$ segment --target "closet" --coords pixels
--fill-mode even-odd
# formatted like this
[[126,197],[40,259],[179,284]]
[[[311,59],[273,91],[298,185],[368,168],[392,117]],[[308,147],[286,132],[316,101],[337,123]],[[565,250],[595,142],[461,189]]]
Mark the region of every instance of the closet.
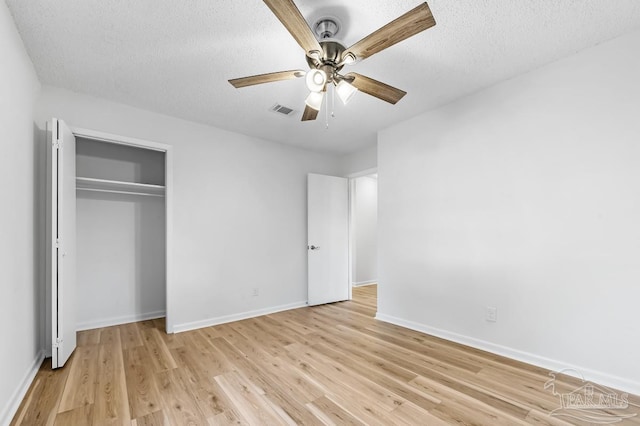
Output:
[[76,238],[77,252],[76,275],[76,325],[78,330],[89,329],[152,318],[164,317],[165,313],[165,246],[164,153],[151,150],[76,137]]
[[48,206],[50,251],[48,273],[51,290],[51,320],[53,363],[54,368],[62,366],[75,347],[75,331],[96,328],[166,316],[168,247],[167,242],[167,174],[169,147],[159,144],[84,130],[68,128],[60,119],[51,123],[49,158],[49,199]]

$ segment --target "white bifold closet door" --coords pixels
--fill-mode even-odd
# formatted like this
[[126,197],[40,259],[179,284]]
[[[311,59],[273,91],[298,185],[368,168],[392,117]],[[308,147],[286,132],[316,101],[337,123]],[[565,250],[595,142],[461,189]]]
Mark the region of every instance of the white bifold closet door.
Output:
[[75,307],[76,281],[76,178],[75,163],[76,159],[75,136],[62,120],[52,119],[50,126],[50,135],[47,152],[49,173],[48,198],[48,242],[49,254],[47,263],[51,289],[52,339],[52,368],[62,367],[76,348],[76,311]]

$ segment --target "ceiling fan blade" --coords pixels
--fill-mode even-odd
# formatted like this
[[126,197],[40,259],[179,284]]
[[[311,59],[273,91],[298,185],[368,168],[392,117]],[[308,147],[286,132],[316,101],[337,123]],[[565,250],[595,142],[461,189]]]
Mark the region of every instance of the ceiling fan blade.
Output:
[[300,70],[293,70],[289,71],[285,71],[263,74],[228,80],[234,87],[239,88],[254,85],[279,81],[297,78],[305,76],[307,72]]
[[307,105],[305,105],[305,109],[303,113],[301,121],[307,121],[316,120],[316,119],[318,115],[319,111],[312,108]]
[[434,18],[427,3],[425,2],[357,42],[346,50],[342,56],[343,60],[351,53],[357,61],[364,59],[435,25],[436,23]]
[[392,104],[396,104],[406,93],[406,92],[381,82],[357,73],[349,73],[344,76],[354,87],[363,92]]
[[287,29],[301,47],[307,52],[317,51],[322,53],[322,49],[314,34],[303,16],[292,0],[264,0],[265,3]]

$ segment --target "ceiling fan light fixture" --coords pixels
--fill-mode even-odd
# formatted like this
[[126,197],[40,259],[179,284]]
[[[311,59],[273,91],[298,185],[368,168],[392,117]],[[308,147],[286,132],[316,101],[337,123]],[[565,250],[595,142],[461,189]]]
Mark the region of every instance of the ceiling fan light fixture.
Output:
[[342,64],[346,65],[350,65],[356,62],[356,56],[351,52],[347,52],[343,57],[341,63]]
[[336,92],[345,106],[349,102],[358,91],[356,87],[349,83],[345,80],[341,80],[336,87]]
[[325,72],[321,70],[317,69],[313,69],[308,71],[306,77],[306,84],[309,90],[313,92],[321,92],[324,88],[327,81],[327,76]]
[[319,111],[322,105],[323,98],[324,96],[324,92],[318,92],[312,91],[308,96],[305,101],[306,105],[315,110]]

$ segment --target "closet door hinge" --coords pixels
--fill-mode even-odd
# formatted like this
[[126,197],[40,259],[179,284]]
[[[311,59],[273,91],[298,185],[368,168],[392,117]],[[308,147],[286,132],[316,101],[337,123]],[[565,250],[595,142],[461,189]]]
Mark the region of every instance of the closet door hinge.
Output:
[[52,344],[53,348],[58,348],[62,345],[63,341],[63,338],[56,338],[54,342]]
[[60,149],[62,146],[63,142],[61,140],[57,140],[56,138],[56,140],[52,142],[52,147],[55,149]]
[[60,248],[61,246],[61,242],[59,238],[58,237],[55,241],[55,246],[56,248]]

